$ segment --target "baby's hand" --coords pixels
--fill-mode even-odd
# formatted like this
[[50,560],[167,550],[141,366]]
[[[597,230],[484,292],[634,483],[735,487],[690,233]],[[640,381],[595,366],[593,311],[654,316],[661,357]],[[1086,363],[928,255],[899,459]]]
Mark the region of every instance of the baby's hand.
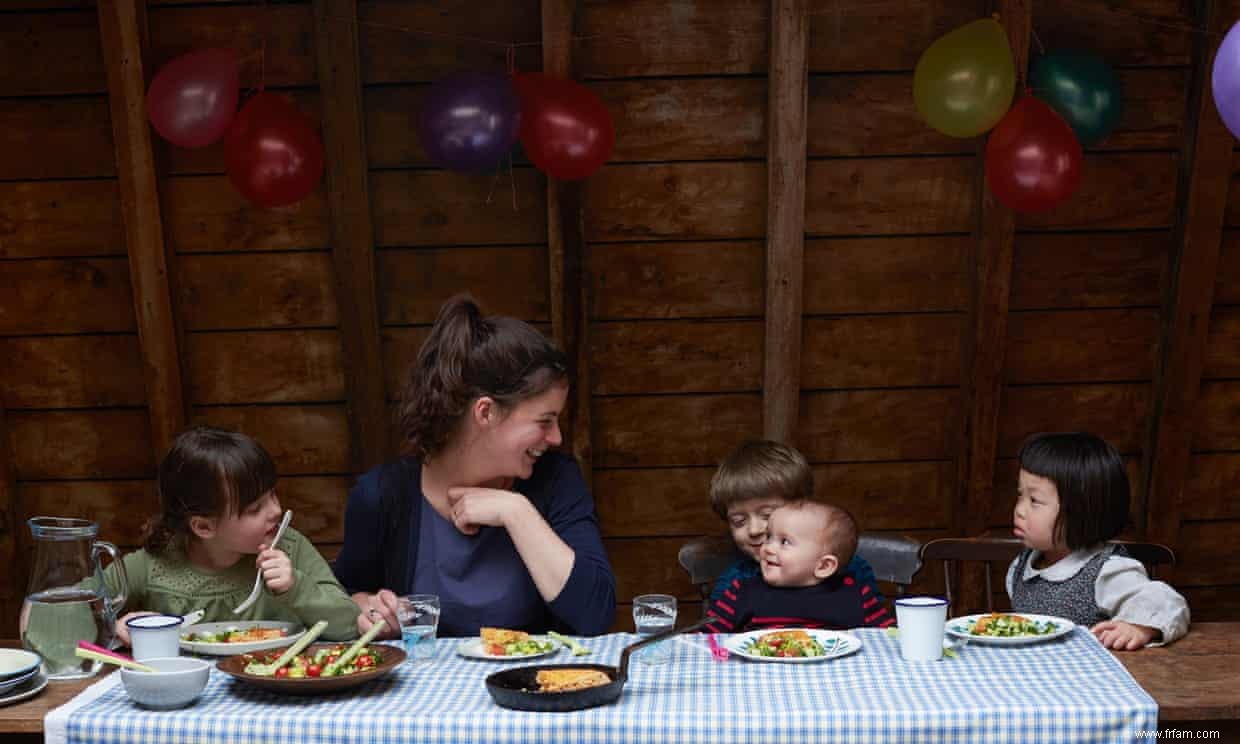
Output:
[[116,621],[115,628],[115,634],[117,638],[124,646],[129,647],[132,643],[127,624],[130,619],[142,616],[158,614],[150,611],[136,611],[124,615]]
[[1158,638],[1159,632],[1156,628],[1114,620],[1109,620],[1098,623],[1091,628],[1091,632],[1097,637],[1104,647],[1115,650],[1138,650]]
[[273,594],[277,595],[285,593],[293,587],[295,581],[291,561],[286,553],[278,549],[270,548],[263,544],[257,557],[256,562],[258,568],[261,572],[267,586]]

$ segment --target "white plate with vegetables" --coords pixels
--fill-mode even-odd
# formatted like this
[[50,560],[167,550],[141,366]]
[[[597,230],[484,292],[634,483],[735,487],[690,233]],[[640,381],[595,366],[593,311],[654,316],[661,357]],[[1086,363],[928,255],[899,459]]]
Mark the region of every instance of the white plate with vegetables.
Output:
[[279,621],[229,621],[225,622],[203,623],[184,628],[180,636],[180,648],[185,651],[204,655],[229,656],[285,647],[293,643],[304,634],[305,628],[298,623]]
[[1044,642],[1059,638],[1071,633],[1075,625],[1072,621],[1060,617],[1023,613],[984,613],[948,619],[945,632],[951,636],[972,642],[999,645],[1023,645]]
[[502,644],[490,643],[480,638],[473,638],[463,642],[457,646],[457,654],[465,658],[503,661],[531,659],[552,654],[561,649],[561,644],[547,636],[534,635],[527,638]]
[[815,662],[847,656],[860,650],[863,644],[860,638],[845,632],[815,629],[768,629],[750,631],[730,636],[724,642],[724,646],[732,653],[750,660],[791,663]]

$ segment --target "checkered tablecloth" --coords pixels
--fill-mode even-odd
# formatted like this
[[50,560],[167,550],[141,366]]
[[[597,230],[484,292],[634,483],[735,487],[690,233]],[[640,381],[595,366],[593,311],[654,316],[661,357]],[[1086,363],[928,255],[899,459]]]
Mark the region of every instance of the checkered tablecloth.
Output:
[[[900,659],[897,640],[878,630],[857,630],[864,646],[858,654],[823,662],[795,664],[752,662],[735,657],[716,663],[696,636],[697,648],[674,642],[671,663],[651,667],[634,662],[620,700],[613,705],[569,713],[526,713],[499,708],[482,684],[486,675],[513,663],[461,659],[455,652],[458,640],[438,640],[434,663],[419,667],[405,666],[352,692],[322,697],[285,697],[257,690],[215,670],[205,692],[194,706],[177,711],[153,712],[132,705],[119,685],[96,691],[98,697],[60,712],[67,743],[274,742],[281,744],[364,742],[473,742],[491,744],[698,742],[713,744],[806,744],[810,742],[1048,742],[1130,742],[1139,730],[1156,728],[1157,705],[1114,657],[1080,628],[1063,639],[1023,647],[966,646],[954,658],[911,664]],[[595,652],[583,661],[616,664],[622,648],[637,638],[629,633],[584,640]],[[545,661],[562,664],[574,658],[562,650]]]

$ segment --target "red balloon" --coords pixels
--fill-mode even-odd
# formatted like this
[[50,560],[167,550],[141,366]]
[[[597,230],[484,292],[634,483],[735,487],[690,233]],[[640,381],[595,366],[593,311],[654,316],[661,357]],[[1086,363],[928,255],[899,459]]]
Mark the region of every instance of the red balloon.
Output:
[[214,48],[192,52],[173,59],[161,68],[150,85],[147,95],[148,116],[157,133],[174,144],[188,148],[197,148],[212,144],[222,136],[235,115],[239,96],[239,61],[235,50]]
[[1017,102],[992,131],[986,146],[985,175],[991,191],[1001,201],[1016,212],[1039,212],[1049,210],[1070,196],[1078,188],[1081,178],[1082,147],[1070,125],[1043,100],[1027,95]]
[[232,184],[250,202],[265,207],[285,206],[302,200],[314,190],[321,178],[323,170],[322,143],[308,118],[283,95],[270,92],[260,92],[250,99],[237,115],[225,138],[225,167]]
[[527,155],[540,170],[560,180],[576,180],[588,176],[600,168],[612,154],[615,136],[614,126],[607,108],[591,90],[575,82],[541,73],[526,73],[513,76],[521,105],[520,139]]

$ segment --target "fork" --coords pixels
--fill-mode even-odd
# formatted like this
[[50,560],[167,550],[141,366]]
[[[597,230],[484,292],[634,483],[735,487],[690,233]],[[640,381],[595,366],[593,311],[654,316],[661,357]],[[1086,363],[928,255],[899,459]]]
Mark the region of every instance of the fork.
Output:
[[[259,597],[262,586],[263,572],[259,571],[256,577],[253,589],[249,596],[238,606],[233,611],[234,614],[240,614],[253,605]],[[274,538],[269,545],[269,547],[275,547],[279,542],[292,518],[292,514],[291,510],[286,510],[279,527]]]

